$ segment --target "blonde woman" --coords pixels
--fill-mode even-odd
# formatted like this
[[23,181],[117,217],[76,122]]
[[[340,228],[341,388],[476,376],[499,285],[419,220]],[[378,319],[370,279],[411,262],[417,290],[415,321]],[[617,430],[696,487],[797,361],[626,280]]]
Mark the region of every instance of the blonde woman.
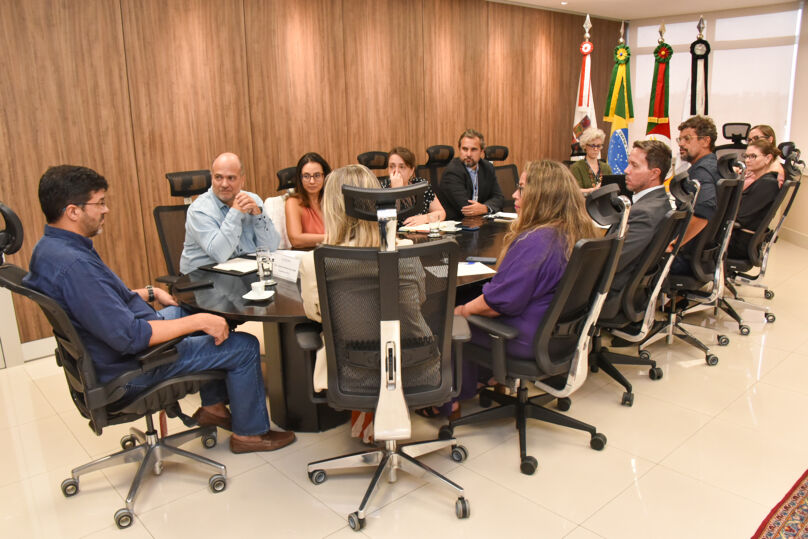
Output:
[[[507,342],[507,351],[510,356],[533,358],[535,334],[564,273],[574,245],[579,239],[596,237],[595,227],[585,208],[585,202],[577,183],[568,169],[558,162],[544,160],[527,164],[513,195],[517,216],[505,238],[497,273],[482,289],[482,294],[468,303],[456,307],[455,314],[464,316],[475,315],[494,317],[519,330],[519,336]],[[478,379],[491,385],[490,372],[479,372],[480,368],[470,362],[464,362],[463,383],[460,399],[471,398],[476,391]],[[481,346],[490,347],[490,335],[472,326],[472,342]],[[447,405],[441,412],[448,415],[459,412],[459,402],[453,402],[450,410]]]
[[[347,185],[364,188],[381,188],[379,181],[371,171],[362,165],[348,165],[332,172],[327,178],[322,204],[325,229],[324,244],[342,246],[365,247],[378,247],[380,243],[378,222],[359,220],[346,214],[342,186]],[[401,278],[405,283],[399,291],[402,331],[415,329],[429,336],[429,330],[420,314],[420,306],[425,299],[423,267],[404,267]],[[316,321],[322,321],[314,263],[314,252],[308,252],[302,257],[300,267],[301,295],[307,317]],[[352,415],[352,436],[361,437],[366,444],[372,442],[372,413],[354,411]],[[327,372],[325,349],[321,348],[317,355],[313,382],[316,392],[327,388]],[[378,328],[365,324],[356,324],[353,340],[367,340],[378,339]],[[356,267],[356,274],[359,278],[366,268]],[[407,239],[398,244],[412,244]]]
[[570,170],[577,181],[580,188],[586,193],[591,191],[599,187],[603,175],[608,175],[612,174],[610,167],[606,162],[600,159],[600,155],[604,144],[605,134],[602,130],[594,128],[589,128],[583,132],[579,140],[579,144],[586,154],[585,158],[574,163],[570,166]]

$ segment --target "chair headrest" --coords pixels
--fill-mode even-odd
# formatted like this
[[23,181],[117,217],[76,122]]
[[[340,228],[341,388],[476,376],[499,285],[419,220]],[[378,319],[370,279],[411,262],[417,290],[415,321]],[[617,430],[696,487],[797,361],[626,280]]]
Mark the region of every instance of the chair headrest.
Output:
[[3,255],[16,253],[21,248],[23,241],[23,228],[20,220],[14,211],[0,202],[0,210],[4,223],[4,227],[0,232],[0,251]]
[[370,169],[386,169],[388,165],[388,153],[381,151],[369,151],[358,155],[357,158],[358,163],[365,166]]
[[506,160],[509,154],[509,149],[505,146],[500,146],[494,145],[492,146],[487,146],[485,149],[485,159],[491,161],[502,161]]
[[718,158],[717,166],[720,178],[730,178],[732,179],[740,177],[736,169],[745,168],[745,165],[740,161],[738,159],[737,155],[731,154],[726,154]]
[[278,179],[278,191],[284,190],[291,189],[295,188],[296,167],[288,167],[277,171],[276,175]]
[[399,210],[397,214],[399,220],[404,219],[418,212],[423,206],[423,199],[428,185],[425,181],[398,188],[362,188],[343,184],[341,191],[345,199],[345,208],[346,214],[361,220],[377,221],[377,209],[395,209],[397,201],[415,198],[415,202]]
[[206,192],[211,187],[211,175],[210,170],[196,170],[192,171],[167,172],[165,176],[170,185],[171,196],[182,197],[188,197]]
[[590,192],[586,198],[586,209],[592,219],[601,226],[610,226],[620,223],[623,214],[626,210],[626,205],[625,198],[621,199],[619,191],[619,186],[616,184],[610,184],[597,190]]
[[751,128],[751,124],[747,123],[725,123],[722,128],[723,136],[727,139],[731,140],[734,143],[741,143],[748,138],[748,134]]
[[444,145],[435,145],[427,148],[428,159],[426,165],[429,166],[444,166],[452,160],[454,156],[454,149],[452,146]]
[[696,184],[690,179],[687,171],[675,175],[671,180],[669,186],[670,194],[676,199],[678,208],[684,205],[691,205],[693,202],[693,196],[696,191]]

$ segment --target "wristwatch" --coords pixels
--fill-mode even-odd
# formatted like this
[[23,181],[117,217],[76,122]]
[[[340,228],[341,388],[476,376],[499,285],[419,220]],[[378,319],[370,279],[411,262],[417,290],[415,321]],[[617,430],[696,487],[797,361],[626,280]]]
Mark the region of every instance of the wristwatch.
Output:
[[155,297],[154,290],[153,286],[150,284],[145,286],[145,288],[148,294],[148,302],[152,302],[155,301]]

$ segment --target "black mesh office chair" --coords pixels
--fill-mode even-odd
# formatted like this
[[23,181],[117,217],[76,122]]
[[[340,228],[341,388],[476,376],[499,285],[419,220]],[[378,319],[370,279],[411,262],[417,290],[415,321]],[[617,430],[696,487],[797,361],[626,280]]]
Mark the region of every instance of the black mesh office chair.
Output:
[[160,206],[154,207],[153,214],[168,274],[164,276],[157,277],[157,281],[172,285],[180,277],[179,264],[185,238],[185,220],[192,196],[206,192],[211,187],[211,175],[209,170],[198,170],[192,171],[167,173],[165,178],[169,181],[171,196],[183,197],[183,205]]
[[[542,406],[555,399],[560,410],[568,410],[571,402],[568,396],[585,382],[588,369],[588,357],[591,335],[613,277],[625,233],[630,203],[617,195],[616,185],[587,198],[587,207],[597,222],[617,226],[617,231],[602,238],[581,240],[575,245],[563,276],[534,338],[534,358],[523,358],[507,355],[506,342],[518,336],[518,331],[496,319],[473,315],[467,321],[488,333],[491,339],[490,349],[468,342],[463,347],[464,357],[490,369],[498,382],[514,385],[518,379],[517,397],[506,395],[489,388],[480,391],[480,404],[485,407],[496,401],[500,406],[462,417],[440,428],[441,437],[451,437],[456,427],[499,418],[514,418],[519,433],[520,471],[528,475],[534,474],[538,461],[526,453],[526,419],[530,418],[588,432],[592,449],[600,450],[605,447],[606,437],[593,426]],[[528,382],[533,382],[544,394],[528,398]]]
[[[689,254],[692,275],[680,275],[670,274],[663,286],[664,294],[672,299],[667,310],[667,322],[654,328],[640,347],[643,349],[665,335],[669,344],[676,337],[704,352],[706,363],[711,366],[718,364],[718,357],[711,352],[710,348],[685,329],[686,322],[681,321],[683,317],[699,310],[716,308],[717,300],[723,295],[724,281],[724,262],[733,225],[740,203],[744,180],[725,178],[718,181],[716,188],[717,206],[714,214],[700,234],[692,241],[696,243]],[[723,335],[717,335],[718,345],[727,345],[730,339]]]
[[140,484],[150,471],[159,476],[163,469],[162,460],[169,455],[181,456],[211,468],[216,472],[209,478],[209,488],[215,493],[226,489],[226,469],[224,465],[177,447],[195,438],[201,438],[204,447],[211,448],[217,444],[216,427],[199,427],[161,438],[154,427],[151,415],[164,409],[172,417],[179,417],[190,427],[195,421],[181,413],[178,401],[188,394],[197,392],[204,383],[225,378],[225,372],[213,370],[166,380],[133,397],[124,397],[126,383],[142,373],[175,360],[177,356],[175,345],[183,339],[179,338],[153,347],[135,356],[142,366],[103,384],[98,381],[93,363],[69,317],[56,301],[24,285],[22,281],[27,272],[18,266],[5,263],[5,254],[11,254],[18,249],[22,239],[22,228],[12,211],[0,203],[0,211],[7,227],[0,234],[0,250],[3,255],[3,263],[0,267],[0,285],[35,302],[41,309],[52,327],[57,346],[55,353],[56,362],[64,371],[72,400],[81,415],[89,420],[89,426],[99,436],[107,426],[131,422],[145,416],[146,433],[133,428],[121,440],[122,451],[95,460],[73,469],[70,477],[62,482],[61,489],[66,498],[79,493],[79,480],[81,475],[123,463],[140,462],[126,499],[126,506],[115,513],[114,517],[117,527],[122,528],[130,526],[134,518],[134,505]]
[[741,156],[746,151],[748,135],[752,125],[748,123],[727,123],[722,126],[722,133],[725,139],[732,141],[727,144],[719,145],[715,147],[715,153],[718,158],[728,155],[732,156],[734,160],[738,160],[742,161]]
[[[784,169],[786,178],[770,208],[757,230],[751,231],[735,230],[733,234],[745,234],[752,233],[747,246],[747,255],[742,258],[728,258],[725,263],[726,285],[725,293],[719,306],[738,323],[739,331],[744,334],[750,331],[730,302],[748,309],[763,311],[767,322],[772,323],[777,319],[768,306],[747,302],[739,296],[738,288],[741,284],[764,289],[764,298],[769,299],[774,298],[774,292],[761,282],[765,276],[769,254],[789,213],[798,191],[805,164],[800,159],[800,151],[794,147],[793,143],[784,143],[780,145],[788,150],[789,154],[784,154],[785,160]],[[757,267],[757,274],[748,273]],[[775,226],[771,226],[773,222],[777,222]]]
[[[670,190],[676,202],[677,209],[671,209],[659,224],[656,232],[645,251],[638,259],[633,273],[624,287],[609,294],[597,323],[598,331],[595,336],[589,359],[591,372],[596,372],[600,369],[625,388],[621,401],[622,405],[633,406],[634,396],[631,383],[614,365],[643,365],[649,367],[649,376],[653,381],[662,378],[663,372],[652,358],[647,350],[639,351],[638,356],[614,353],[601,345],[603,331],[628,342],[640,344],[654,327],[657,301],[673,260],[677,253],[693,212],[693,204],[697,189],[686,190],[681,186],[685,182],[690,182],[685,172],[673,178],[670,183]],[[675,247],[669,252],[665,249],[672,243]]]
[[509,155],[509,149],[505,146],[492,145],[485,148],[485,158],[494,164],[495,176],[505,199],[503,207],[504,211],[512,211],[514,207],[513,192],[515,191],[519,181],[519,174],[516,164],[500,165],[496,165],[495,162],[505,161]]
[[416,166],[415,176],[427,179],[432,187],[436,188],[439,184],[443,169],[450,163],[454,156],[454,147],[447,145],[435,145],[427,148],[428,159],[426,164]]
[[278,191],[284,191],[295,188],[296,180],[296,166],[288,167],[277,171],[276,176],[278,180]]
[[[344,468],[376,467],[373,478],[357,511],[347,517],[354,531],[363,528],[368,506],[384,472],[388,470],[390,483],[395,481],[398,469],[424,477],[448,488],[458,496],[455,505],[457,518],[469,517],[469,504],[461,487],[418,461],[417,457],[449,446],[454,461],[464,461],[468,452],[454,440],[437,440],[398,445],[399,441],[409,439],[411,434],[409,409],[442,404],[458,394],[461,364],[460,341],[469,338],[468,327],[462,318],[453,315],[459,246],[452,240],[435,241],[396,249],[394,239],[397,218],[404,218],[421,204],[426,185],[422,183],[395,189],[369,190],[343,186],[347,213],[360,219],[379,220],[383,249],[321,246],[314,251],[315,268],[322,318],[328,377],[327,402],[334,408],[375,412],[373,431],[375,442],[385,446],[357,453],[313,462],[308,465],[308,476],[314,484],[321,484],[331,471]],[[301,330],[298,340],[304,349],[312,350],[319,347],[319,338],[311,339]],[[395,202],[416,195],[416,204],[397,215]]]

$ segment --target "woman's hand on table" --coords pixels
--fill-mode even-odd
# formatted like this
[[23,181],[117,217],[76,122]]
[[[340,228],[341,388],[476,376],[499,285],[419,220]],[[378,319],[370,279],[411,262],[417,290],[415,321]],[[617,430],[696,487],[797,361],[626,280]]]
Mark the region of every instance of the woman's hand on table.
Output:
[[429,221],[429,214],[420,214],[418,215],[414,215],[407,218],[404,222],[404,226],[415,226],[428,223]]

